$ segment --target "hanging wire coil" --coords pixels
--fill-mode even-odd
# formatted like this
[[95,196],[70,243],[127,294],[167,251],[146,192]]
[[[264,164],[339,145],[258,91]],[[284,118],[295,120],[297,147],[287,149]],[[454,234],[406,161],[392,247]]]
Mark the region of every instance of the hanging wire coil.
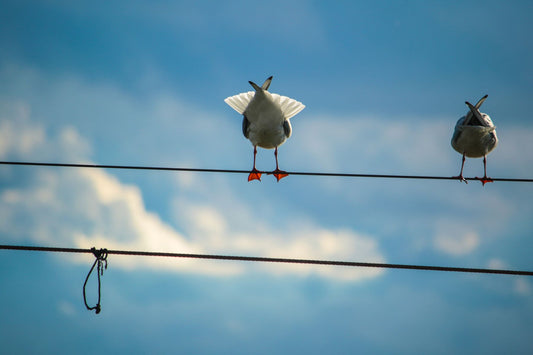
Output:
[[[96,258],[85,280],[83,287],[83,296],[85,305],[88,310],[95,310],[96,315],[101,312],[101,280],[100,278],[103,273],[104,269],[107,269],[107,260],[108,252],[106,248],[98,250],[94,247],[90,249]],[[94,307],[90,307],[87,302],[86,293],[86,286],[90,276],[94,269],[97,264],[98,295],[98,299],[96,304]]]

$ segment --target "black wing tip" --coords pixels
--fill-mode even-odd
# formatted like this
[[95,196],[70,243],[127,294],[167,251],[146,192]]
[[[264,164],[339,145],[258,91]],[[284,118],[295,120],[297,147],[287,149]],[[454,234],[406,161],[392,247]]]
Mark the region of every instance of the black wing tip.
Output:
[[253,90],[260,91],[261,88],[255,83],[251,81],[249,81],[249,84],[255,89]]
[[469,102],[467,101],[465,101],[465,103],[469,109],[470,112],[474,115],[476,114],[477,108]]
[[267,78],[261,87],[260,87],[255,83],[252,81],[248,81],[251,86],[257,91],[260,91],[261,89],[266,91],[269,87],[273,78],[273,76],[271,76]]
[[488,96],[488,94],[486,94],[480,99],[479,100],[474,107],[477,109],[479,109],[483,103],[484,103]]
[[262,89],[267,90],[270,86],[273,76],[270,76],[270,77],[266,79],[262,86]]
[[[488,98],[488,94],[486,94],[478,101],[482,101]],[[468,104],[466,105],[471,104],[467,101],[465,101],[465,104]]]

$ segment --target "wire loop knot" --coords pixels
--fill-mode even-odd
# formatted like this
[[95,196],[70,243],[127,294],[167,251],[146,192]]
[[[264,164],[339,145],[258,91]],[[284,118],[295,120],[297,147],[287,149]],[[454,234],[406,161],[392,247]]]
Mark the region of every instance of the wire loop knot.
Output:
[[[83,296],[85,305],[88,310],[95,310],[96,315],[100,313],[101,309],[100,300],[101,302],[101,282],[100,277],[103,273],[104,269],[107,269],[107,262],[108,252],[105,248],[97,250],[95,247],[91,247],[91,251],[96,258],[85,280],[83,288]],[[96,306],[91,307],[87,304],[86,295],[86,286],[89,278],[95,267],[96,265],[97,267],[98,291],[98,300]]]

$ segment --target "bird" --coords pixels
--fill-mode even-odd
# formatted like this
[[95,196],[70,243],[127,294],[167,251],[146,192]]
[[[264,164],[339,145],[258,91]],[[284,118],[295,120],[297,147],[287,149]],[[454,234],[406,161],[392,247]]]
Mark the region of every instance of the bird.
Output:
[[278,182],[283,178],[288,176],[287,172],[279,169],[278,158],[278,147],[284,143],[292,134],[292,128],[289,120],[304,109],[305,105],[300,102],[285,96],[268,92],[273,76],[269,76],[261,86],[249,81],[254,90],[236,95],[228,97],[224,100],[228,105],[239,113],[243,115],[242,128],[242,132],[245,137],[250,140],[254,148],[253,155],[253,167],[248,177],[248,181],[257,180],[261,180],[262,173],[256,169],[257,146],[267,149],[275,149],[274,152],[276,163],[276,169],[268,174],[273,174],[276,178]]
[[497,146],[498,142],[495,127],[490,117],[485,113],[480,112],[479,109],[489,95],[485,95],[477,102],[475,106],[467,101],[465,103],[469,109],[466,115],[461,117],[457,122],[455,128],[451,141],[451,145],[458,153],[462,154],[462,163],[460,173],[456,178],[467,183],[466,179],[463,176],[463,171],[465,160],[465,156],[471,158],[478,158],[483,157],[484,171],[484,176],[481,178],[476,177],[484,185],[489,182],[494,182],[491,178],[487,177],[486,168],[486,156]]

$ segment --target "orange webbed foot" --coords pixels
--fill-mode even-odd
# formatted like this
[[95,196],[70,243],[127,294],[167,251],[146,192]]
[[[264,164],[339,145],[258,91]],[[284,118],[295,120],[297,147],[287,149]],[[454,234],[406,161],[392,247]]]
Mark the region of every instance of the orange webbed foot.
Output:
[[254,168],[250,173],[248,177],[248,181],[251,182],[249,181],[257,180],[261,181],[261,179],[262,173],[258,171],[258,170]]
[[288,176],[289,174],[285,171],[279,170],[281,169],[277,169],[272,172],[273,173],[268,173],[275,176],[278,182],[283,178]]
[[495,181],[489,177],[485,176],[481,178],[476,177],[476,179],[480,180],[481,181],[483,186],[487,183],[490,183]]

